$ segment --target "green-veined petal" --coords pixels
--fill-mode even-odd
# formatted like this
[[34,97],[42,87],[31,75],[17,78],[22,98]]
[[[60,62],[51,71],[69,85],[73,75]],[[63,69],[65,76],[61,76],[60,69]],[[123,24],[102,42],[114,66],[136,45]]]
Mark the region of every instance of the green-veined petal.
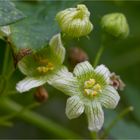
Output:
[[64,49],[63,44],[61,38],[61,34],[56,34],[58,35],[53,36],[51,40],[50,41],[49,45],[50,45],[51,52],[54,58],[54,60],[57,60],[61,65],[63,63],[65,56],[65,47]]
[[76,65],[73,72],[76,77],[78,77],[78,79],[85,81],[86,80],[90,78],[91,78],[91,77],[93,74],[93,70],[94,70],[92,66],[88,61],[83,61],[85,62],[82,62]]
[[79,87],[77,79],[74,77],[73,78],[73,74],[69,72],[67,68],[63,66],[64,67],[62,67],[54,74],[53,75],[50,79],[49,77],[48,83],[57,89],[65,93],[66,94],[71,95],[75,95],[73,94],[79,93]]
[[111,87],[112,86],[109,86],[105,87],[105,88],[102,92],[100,97],[99,95],[99,99],[101,103],[101,104],[107,108],[112,108],[112,109],[116,107],[120,99],[120,97],[118,93],[115,88]]
[[33,55],[28,55],[30,56],[25,56],[22,60],[18,62],[18,67],[23,74],[28,76],[32,76],[35,71],[36,71],[37,66],[38,66],[36,62],[34,62],[35,60],[34,61]]
[[21,81],[18,83],[17,83],[16,87],[17,91],[21,92],[20,93],[28,91],[33,88],[40,86],[46,83],[47,80],[42,78],[35,78],[31,77],[27,77]]
[[109,69],[104,65],[103,64],[98,66],[95,68],[95,74],[98,75],[102,76],[107,84],[109,83],[110,73]]
[[69,98],[68,99],[66,105],[66,114],[69,119],[77,118],[78,117],[83,113],[84,109],[84,105],[82,101],[81,101],[79,96],[75,95],[76,96],[73,96]]
[[104,122],[104,113],[103,111],[100,103],[96,101],[93,101],[93,102],[87,105],[86,104],[85,110],[86,116],[87,114],[88,122],[88,129],[91,131],[99,131],[101,128]]

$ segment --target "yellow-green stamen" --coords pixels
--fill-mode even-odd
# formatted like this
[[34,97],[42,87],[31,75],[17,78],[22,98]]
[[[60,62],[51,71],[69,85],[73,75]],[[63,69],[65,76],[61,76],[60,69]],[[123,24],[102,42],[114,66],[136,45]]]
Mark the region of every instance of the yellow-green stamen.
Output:
[[87,81],[85,81],[84,86],[84,94],[89,97],[93,97],[97,95],[101,90],[101,88],[100,84],[95,81],[95,79],[90,79]]
[[50,62],[49,61],[48,59],[41,59],[39,56],[39,63],[44,66],[41,66],[37,67],[37,71],[40,73],[48,73],[46,72],[50,71],[54,69],[54,65]]

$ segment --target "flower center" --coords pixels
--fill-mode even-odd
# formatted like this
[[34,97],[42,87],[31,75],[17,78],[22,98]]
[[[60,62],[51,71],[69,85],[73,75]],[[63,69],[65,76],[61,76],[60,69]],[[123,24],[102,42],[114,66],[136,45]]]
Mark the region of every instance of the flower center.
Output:
[[85,81],[84,86],[84,94],[89,97],[91,97],[91,98],[95,96],[100,92],[101,92],[101,88],[100,84],[99,84],[94,80],[96,79],[90,79],[87,81]]
[[47,59],[43,59],[39,57],[38,61],[40,65],[44,65],[42,66],[37,67],[37,71],[40,73],[48,73],[46,72],[50,71],[54,69],[54,67],[53,63],[49,62],[49,60]]

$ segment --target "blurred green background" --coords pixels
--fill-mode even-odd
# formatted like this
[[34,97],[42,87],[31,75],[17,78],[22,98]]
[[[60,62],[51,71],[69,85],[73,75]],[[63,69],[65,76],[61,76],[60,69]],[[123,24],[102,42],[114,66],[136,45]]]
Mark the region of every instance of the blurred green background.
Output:
[[[85,37],[81,39],[71,41],[67,47],[68,48],[77,46],[82,48],[89,56],[91,64],[94,61],[96,53],[100,46],[101,31],[100,24],[100,20],[103,15],[108,13],[115,12],[121,12],[125,14],[127,18],[130,28],[130,34],[128,38],[124,40],[113,40],[109,43],[104,52],[101,58],[100,63],[104,64],[113,72],[121,76],[126,85],[125,90],[120,92],[121,99],[118,107],[114,110],[105,110],[105,122],[103,128],[107,127],[114,117],[121,111],[125,108],[129,106],[134,106],[134,111],[130,113],[117,123],[110,133],[110,138],[120,139],[121,138],[136,138],[140,139],[140,113],[139,109],[140,105],[140,80],[139,76],[140,70],[140,12],[140,1],[123,1],[112,0],[108,1],[87,1],[81,2],[86,5],[91,13],[91,20],[94,25],[94,31],[89,35],[89,39]],[[43,103],[39,106],[33,109],[36,112],[47,118],[49,118],[53,121],[80,135],[83,138],[90,138],[90,133],[87,128],[87,123],[85,115],[82,115],[80,118],[72,120],[68,120],[65,114],[65,105],[67,96],[55,89],[51,87],[46,85],[46,88],[49,94],[49,99]],[[52,132],[44,132],[35,126],[20,119],[13,119],[13,126],[11,127],[0,126],[0,138],[4,139],[13,138],[13,139],[18,138],[60,138]],[[39,10],[40,10],[45,1],[39,1],[33,2],[25,1],[21,2],[17,1],[14,1],[18,9],[22,11],[25,15],[32,16]],[[16,94],[7,93],[6,95],[20,104],[26,106],[30,104],[35,101],[32,95],[36,92],[34,88],[32,91],[27,93],[22,94],[14,93]],[[17,68],[8,82],[8,91],[12,91],[16,89],[15,88],[16,83],[24,77]],[[0,40],[0,71],[2,71],[4,56],[6,45],[4,41]],[[45,7],[50,9],[49,12],[54,14],[56,13],[52,10],[56,5],[63,4],[58,1],[52,1],[52,7]],[[9,69],[6,69],[5,75],[8,73],[10,73],[13,62],[9,61],[8,65]],[[1,111],[0,115],[7,114],[4,108],[0,107]],[[71,6],[67,5],[67,6],[63,5],[63,9]],[[41,14],[45,15],[45,11]],[[35,36],[32,36],[33,41]],[[10,54],[11,59],[13,54]],[[3,84],[2,81],[0,84]]]

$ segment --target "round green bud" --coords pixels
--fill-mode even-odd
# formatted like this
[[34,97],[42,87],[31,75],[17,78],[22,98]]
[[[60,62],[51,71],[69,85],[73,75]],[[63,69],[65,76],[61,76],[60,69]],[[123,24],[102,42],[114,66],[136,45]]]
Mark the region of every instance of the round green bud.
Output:
[[101,28],[106,32],[112,35],[113,36],[120,38],[126,38],[128,36],[129,32],[129,27],[127,21],[127,20],[124,14],[120,13],[113,13],[105,15],[104,15],[101,20]]
[[93,28],[93,26],[89,19],[90,15],[90,13],[85,5],[81,4],[76,6],[78,7],[76,8],[69,8],[59,12],[56,16],[56,19],[63,33],[64,33],[68,36],[73,37],[79,37],[88,35],[92,30]]

